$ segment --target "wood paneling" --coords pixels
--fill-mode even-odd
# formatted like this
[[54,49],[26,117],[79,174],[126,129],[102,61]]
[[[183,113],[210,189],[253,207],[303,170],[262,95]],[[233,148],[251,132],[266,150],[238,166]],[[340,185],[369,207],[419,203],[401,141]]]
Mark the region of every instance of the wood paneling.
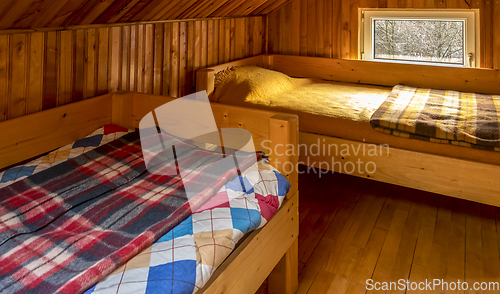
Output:
[[[358,8],[425,8],[434,9],[438,8],[463,9],[470,8],[464,0],[421,1],[373,0],[349,0],[345,1],[335,0],[292,0],[280,8],[268,14],[268,53],[351,59],[357,59],[358,53]],[[481,67],[500,69],[500,20],[498,16],[500,11],[500,1],[478,0],[480,1],[470,1],[471,7],[480,9],[480,17]]]
[[201,1],[193,0],[1,0],[0,5],[0,29],[36,29],[46,27],[50,27],[113,23],[165,20],[223,17],[264,15],[282,6],[287,0],[205,0]]
[[27,62],[29,58],[27,51],[27,47],[28,39],[26,34],[19,34],[11,36],[10,40],[10,50],[11,54],[10,63],[10,70],[9,89],[7,98],[8,102],[7,106],[8,110],[9,118],[15,118],[26,114],[26,98],[27,80]]
[[7,113],[8,109],[7,106],[8,98],[7,100],[8,94],[8,82],[9,78],[8,71],[9,66],[8,62],[10,53],[9,46],[9,38],[6,36],[0,36],[0,120],[5,120],[7,117]]
[[201,68],[215,65],[223,61],[229,61],[264,53],[265,35],[265,17],[236,18],[235,19],[158,22],[154,23],[56,30],[42,32],[16,33],[0,35],[0,121],[13,118],[118,90],[127,90],[177,97],[195,92],[195,71]]

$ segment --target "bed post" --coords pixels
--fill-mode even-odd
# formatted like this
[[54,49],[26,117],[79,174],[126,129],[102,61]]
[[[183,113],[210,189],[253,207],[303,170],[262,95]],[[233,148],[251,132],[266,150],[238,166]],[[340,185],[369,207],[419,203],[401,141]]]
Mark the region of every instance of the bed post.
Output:
[[263,55],[263,66],[264,68],[272,70],[274,66],[273,62],[274,60],[274,55]]
[[112,123],[130,129],[134,127],[132,118],[133,110],[133,93],[124,91],[120,91],[122,92],[117,92],[112,94]]
[[292,186],[288,195],[292,196],[298,191],[298,173],[297,169],[298,159],[298,118],[296,115],[276,114],[270,118],[270,144],[271,154],[269,154],[270,158],[270,163],[279,170],[282,174],[286,176]]
[[270,274],[268,278],[268,294],[276,294],[280,293],[287,294],[293,294],[297,291],[298,287],[298,239],[296,239],[282,258],[278,263]]
[[214,91],[215,73],[216,72],[212,69],[208,68],[204,69],[201,69],[197,71],[196,76],[197,74],[196,85],[196,91],[199,92],[205,90],[206,90],[208,97],[210,97]]
[[[298,121],[298,117],[295,115],[277,114],[270,118],[270,146],[271,150],[270,159],[270,163],[278,169],[286,177],[292,185],[290,190],[287,195],[287,199],[298,197]],[[268,293],[276,293],[291,294],[295,293],[298,288],[298,238],[297,234],[294,241],[270,274],[268,280]],[[298,218],[298,211],[297,206],[293,208],[295,211],[293,217]],[[298,222],[291,222],[291,224],[296,224],[298,229]]]

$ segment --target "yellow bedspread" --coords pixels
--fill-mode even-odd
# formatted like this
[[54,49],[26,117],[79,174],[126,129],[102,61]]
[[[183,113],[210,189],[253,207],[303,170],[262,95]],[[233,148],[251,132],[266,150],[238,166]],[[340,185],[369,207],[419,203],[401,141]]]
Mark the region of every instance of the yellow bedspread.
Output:
[[341,83],[305,78],[292,78],[282,73],[253,66],[246,66],[231,69],[216,78],[216,89],[212,98],[212,102],[241,105],[248,103],[262,106],[303,112],[317,115],[349,119],[355,121],[368,121],[377,108],[382,104],[390,93],[392,89],[373,86]]
[[392,147],[489,163],[500,164],[500,153],[482,150],[402,138],[378,132],[371,127],[369,120],[371,116],[391,92],[392,87],[381,87],[346,83],[330,82],[314,79],[301,79],[293,78],[281,73],[260,68],[248,66],[234,68],[216,76],[216,89],[211,98],[212,102],[298,114],[300,119],[299,131],[376,144],[387,144]]

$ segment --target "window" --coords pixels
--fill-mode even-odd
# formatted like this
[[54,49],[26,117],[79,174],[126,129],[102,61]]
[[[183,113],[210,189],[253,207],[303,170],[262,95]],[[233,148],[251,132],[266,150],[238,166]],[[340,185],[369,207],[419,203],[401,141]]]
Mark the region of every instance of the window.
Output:
[[474,67],[479,63],[478,48],[479,42],[475,42],[479,35],[476,30],[478,18],[478,10],[408,10],[362,9],[361,14],[360,37],[360,59],[379,61],[412,63],[451,66]]

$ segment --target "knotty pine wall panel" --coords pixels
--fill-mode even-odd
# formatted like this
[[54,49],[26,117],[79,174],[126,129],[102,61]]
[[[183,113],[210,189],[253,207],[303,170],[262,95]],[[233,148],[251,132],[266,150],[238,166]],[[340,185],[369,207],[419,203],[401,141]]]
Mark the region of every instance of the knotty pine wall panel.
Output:
[[0,37],[0,121],[6,120],[114,91],[126,90],[178,97],[193,93],[195,89],[195,70],[221,63],[265,53],[265,30],[266,26],[264,17],[246,17],[244,18],[206,19],[187,21],[178,21],[82,27],[66,30],[53,30],[22,33],[10,33],[4,30]]
[[[337,0],[292,0],[279,9],[268,14],[268,53],[351,59],[358,59],[358,8],[402,8],[425,9],[447,8],[454,9],[469,9],[467,1],[461,0],[347,0],[343,1]],[[469,0],[470,8],[480,8],[480,15],[481,67],[500,69],[500,0]]]

